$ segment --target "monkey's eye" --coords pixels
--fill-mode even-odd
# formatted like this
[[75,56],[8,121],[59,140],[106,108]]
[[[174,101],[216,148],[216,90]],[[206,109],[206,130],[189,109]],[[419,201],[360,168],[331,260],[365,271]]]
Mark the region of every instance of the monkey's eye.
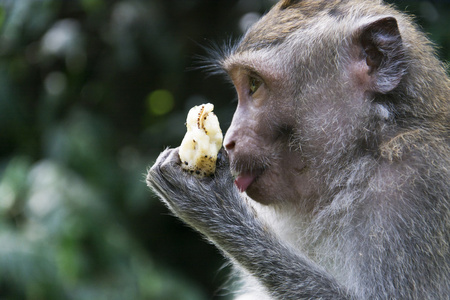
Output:
[[254,77],[250,77],[249,80],[249,91],[250,95],[253,95],[258,90],[262,83],[260,80]]

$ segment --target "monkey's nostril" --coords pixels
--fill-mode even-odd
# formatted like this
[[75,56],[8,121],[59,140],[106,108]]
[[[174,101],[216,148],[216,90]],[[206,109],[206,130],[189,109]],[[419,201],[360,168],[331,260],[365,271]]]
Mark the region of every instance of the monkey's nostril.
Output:
[[233,149],[234,149],[235,145],[235,142],[233,141],[232,141],[225,143],[224,146],[227,151],[229,151]]

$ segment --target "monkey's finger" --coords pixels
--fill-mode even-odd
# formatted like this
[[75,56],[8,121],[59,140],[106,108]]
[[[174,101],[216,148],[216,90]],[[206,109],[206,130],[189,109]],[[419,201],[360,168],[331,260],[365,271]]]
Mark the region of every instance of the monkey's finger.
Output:
[[225,184],[229,186],[227,188],[233,189],[235,187],[234,184],[234,180],[230,170],[230,165],[229,158],[228,154],[224,148],[223,148],[219,151],[218,155],[215,175],[214,176],[216,180],[215,181],[216,183],[219,182],[222,184]]
[[179,159],[180,158],[175,157],[178,155],[178,148],[173,149],[167,148],[159,155],[156,161],[149,171],[149,173],[162,173],[160,172],[170,168],[177,164],[179,165],[181,163]]
[[222,147],[218,153],[217,157],[216,168],[223,170],[224,169],[228,169],[228,171],[230,167],[229,163],[229,159],[228,154],[224,148]]
[[181,161],[179,157],[179,147],[172,149],[166,149],[162,156],[160,163],[157,167],[158,167],[158,171],[164,179],[171,182],[177,180],[177,178],[180,178],[182,172],[181,165]]
[[163,164],[175,149],[171,148],[167,148],[162,152],[161,152],[156,161],[154,165],[155,166],[159,166]]
[[171,168],[176,165],[181,165],[181,161],[179,157],[179,147],[171,149],[166,149],[164,153],[163,161],[161,161],[160,168],[161,169]]
[[150,186],[151,182],[156,182],[159,178],[167,180],[171,176],[164,176],[164,173],[167,173],[170,168],[172,163],[172,169],[176,169],[173,165],[177,163],[176,156],[178,152],[173,149],[167,148],[161,153],[154,164],[148,172],[147,177],[147,182]]
[[147,184],[165,203],[172,211],[175,211],[176,204],[172,200],[174,195],[174,191],[178,191],[179,184],[176,183],[176,179],[180,179],[180,175],[176,172],[181,172],[180,163],[181,163],[178,156],[178,148],[175,149],[166,149],[160,154],[155,163],[148,172],[146,179]]

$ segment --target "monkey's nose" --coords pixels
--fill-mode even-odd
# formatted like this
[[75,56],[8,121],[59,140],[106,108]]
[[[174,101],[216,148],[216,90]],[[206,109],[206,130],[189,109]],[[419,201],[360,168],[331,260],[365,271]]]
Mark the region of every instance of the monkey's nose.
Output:
[[226,140],[224,144],[224,147],[227,151],[228,152],[234,149],[235,147],[235,142],[233,140],[229,141]]
[[236,135],[234,130],[230,129],[226,132],[223,142],[223,146],[229,155],[232,151],[236,146]]

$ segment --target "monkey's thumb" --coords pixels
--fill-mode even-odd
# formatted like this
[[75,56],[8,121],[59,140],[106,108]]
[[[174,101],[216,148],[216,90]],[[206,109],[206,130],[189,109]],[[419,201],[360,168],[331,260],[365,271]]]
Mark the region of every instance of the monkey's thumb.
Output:
[[218,172],[222,172],[226,171],[230,172],[230,167],[229,158],[227,153],[225,149],[222,147],[219,151],[217,156],[216,169],[216,173]]

